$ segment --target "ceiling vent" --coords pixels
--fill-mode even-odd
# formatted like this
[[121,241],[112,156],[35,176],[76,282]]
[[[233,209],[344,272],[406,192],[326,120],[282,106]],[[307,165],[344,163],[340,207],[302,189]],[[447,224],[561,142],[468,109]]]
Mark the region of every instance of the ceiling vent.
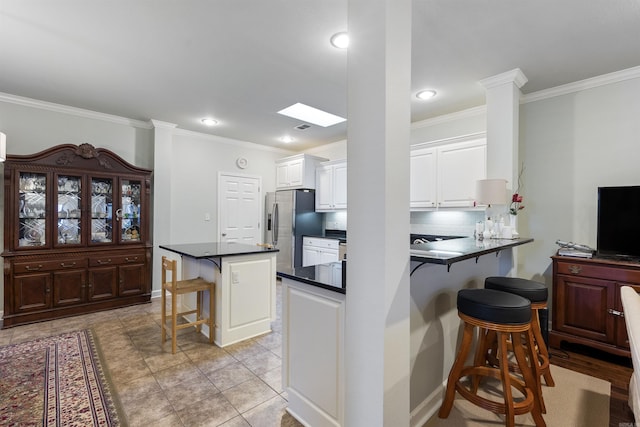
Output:
[[297,126],[294,128],[302,131],[307,129],[311,126],[307,124],[301,124]]

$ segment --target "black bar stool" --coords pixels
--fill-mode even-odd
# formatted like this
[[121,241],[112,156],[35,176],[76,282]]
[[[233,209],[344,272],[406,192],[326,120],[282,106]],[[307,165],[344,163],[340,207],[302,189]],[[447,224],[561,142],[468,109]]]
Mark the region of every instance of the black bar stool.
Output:
[[[541,411],[540,402],[535,393],[536,380],[527,362],[527,357],[534,358],[532,336],[529,332],[531,327],[531,304],[529,300],[518,295],[489,289],[463,289],[458,292],[457,297],[458,316],[464,321],[463,337],[460,348],[449,375],[444,399],[439,412],[439,418],[447,418],[453,406],[456,390],[463,397],[472,403],[493,413],[506,415],[505,424],[510,427],[515,425],[515,416],[531,412],[537,427],[546,426]],[[478,395],[478,386],[480,377],[491,377],[501,380],[502,386],[503,401],[500,402]],[[495,333],[498,345],[499,366],[495,367],[486,365],[485,352],[488,345],[486,336],[490,333]],[[514,353],[525,383],[510,373],[507,357],[507,342],[510,338]],[[465,367],[465,362],[472,346],[474,328],[478,327],[480,332],[474,365]],[[523,395],[517,402],[514,398],[512,387],[516,389]],[[466,386],[461,380],[466,377],[472,377]],[[526,340],[526,346],[522,342],[523,332]]]
[[542,334],[542,330],[540,322],[540,310],[547,310],[548,290],[545,284],[526,279],[512,277],[494,276],[485,278],[485,289],[491,289],[510,293],[521,296],[527,299],[531,302],[532,316],[531,321],[535,347],[537,351],[536,363],[533,367],[536,374],[537,382],[537,390],[541,403],[542,412],[546,413],[544,402],[542,398],[542,390],[540,376],[543,376],[547,386],[556,386],[550,371],[548,348]]

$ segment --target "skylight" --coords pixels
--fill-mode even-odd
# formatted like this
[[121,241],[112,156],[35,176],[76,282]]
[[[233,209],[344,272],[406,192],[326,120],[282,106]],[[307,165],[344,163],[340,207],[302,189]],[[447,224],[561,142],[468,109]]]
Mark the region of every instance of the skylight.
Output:
[[346,119],[301,103],[297,103],[277,112],[280,114],[300,120],[322,127],[327,127],[346,121]]

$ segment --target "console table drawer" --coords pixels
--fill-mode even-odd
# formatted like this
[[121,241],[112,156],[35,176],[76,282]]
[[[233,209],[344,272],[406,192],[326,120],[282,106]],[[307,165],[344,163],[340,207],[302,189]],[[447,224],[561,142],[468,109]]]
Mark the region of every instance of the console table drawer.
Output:
[[557,274],[561,274],[571,276],[576,276],[597,278],[628,283],[640,283],[640,269],[636,270],[630,269],[613,269],[608,266],[603,266],[596,264],[588,264],[577,262],[557,262]]

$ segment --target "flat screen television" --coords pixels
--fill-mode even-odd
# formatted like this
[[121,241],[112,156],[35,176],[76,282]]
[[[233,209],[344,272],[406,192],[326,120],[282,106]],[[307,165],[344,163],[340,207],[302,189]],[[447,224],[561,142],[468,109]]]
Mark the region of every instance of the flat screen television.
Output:
[[597,256],[606,258],[640,260],[640,186],[598,187]]

